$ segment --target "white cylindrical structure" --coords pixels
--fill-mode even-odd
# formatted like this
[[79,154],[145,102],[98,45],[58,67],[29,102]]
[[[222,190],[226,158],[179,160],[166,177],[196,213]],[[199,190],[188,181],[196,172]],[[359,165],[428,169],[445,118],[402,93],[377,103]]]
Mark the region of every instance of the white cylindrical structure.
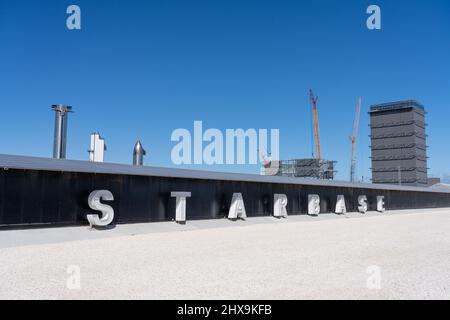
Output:
[[53,158],[58,159],[66,159],[67,137],[68,113],[71,112],[72,108],[71,106],[62,105],[61,103],[57,105],[52,105],[52,110],[55,111],[55,120],[54,137],[53,154]]
[[106,150],[105,140],[101,137],[99,133],[93,133],[91,134],[90,143],[90,149],[88,150],[89,154],[89,160],[92,162],[103,162],[104,160],[104,154]]

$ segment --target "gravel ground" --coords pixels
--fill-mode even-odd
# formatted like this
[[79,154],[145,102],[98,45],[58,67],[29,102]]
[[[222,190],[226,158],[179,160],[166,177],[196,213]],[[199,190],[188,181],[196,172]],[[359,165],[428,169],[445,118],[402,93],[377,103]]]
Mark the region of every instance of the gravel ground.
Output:
[[[436,209],[371,214],[361,218],[351,215],[329,219],[297,220],[291,217],[281,223],[274,219],[272,223],[252,223],[252,219],[236,224],[225,220],[229,227],[211,227],[211,222],[204,228],[170,230],[175,223],[168,223],[163,232],[139,232],[82,240],[78,239],[31,245],[16,245],[0,249],[0,299],[433,299],[450,299],[450,209]],[[9,232],[0,231],[2,238],[32,235],[33,230]],[[162,224],[147,224],[147,228],[160,228]],[[80,234],[87,231],[83,227],[78,229]],[[89,231],[98,234],[111,231]],[[76,275],[79,267],[79,288]],[[64,233],[64,228],[52,231]]]

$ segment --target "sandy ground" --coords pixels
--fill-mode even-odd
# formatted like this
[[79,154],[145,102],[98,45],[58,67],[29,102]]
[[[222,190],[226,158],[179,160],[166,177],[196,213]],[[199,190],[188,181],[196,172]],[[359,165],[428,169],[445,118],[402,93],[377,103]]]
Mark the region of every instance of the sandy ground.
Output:
[[[450,209],[436,209],[365,214],[364,218],[355,214],[338,217],[334,215],[323,218],[290,217],[286,220],[276,220],[272,218],[257,218],[235,223],[226,220],[190,223],[181,228],[174,223],[135,225],[105,231],[89,231],[84,227],[41,230],[0,231],[0,281],[0,299],[113,299],[386,299],[450,299]],[[45,244],[43,238],[51,240]]]

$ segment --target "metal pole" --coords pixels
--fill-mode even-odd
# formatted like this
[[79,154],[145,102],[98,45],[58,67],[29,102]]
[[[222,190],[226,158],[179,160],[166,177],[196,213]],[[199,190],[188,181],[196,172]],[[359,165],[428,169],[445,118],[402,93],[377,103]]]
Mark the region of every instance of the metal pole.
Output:
[[55,111],[55,122],[54,135],[53,154],[53,158],[58,159],[66,159],[67,137],[67,129],[68,113],[71,112],[72,107],[64,105],[59,104],[57,105],[52,105],[52,110]]
[[61,147],[62,127],[62,117],[61,117],[59,112],[54,109],[55,111],[55,118],[54,135],[53,154],[53,158],[58,159],[59,159],[61,154],[61,150],[60,145]]

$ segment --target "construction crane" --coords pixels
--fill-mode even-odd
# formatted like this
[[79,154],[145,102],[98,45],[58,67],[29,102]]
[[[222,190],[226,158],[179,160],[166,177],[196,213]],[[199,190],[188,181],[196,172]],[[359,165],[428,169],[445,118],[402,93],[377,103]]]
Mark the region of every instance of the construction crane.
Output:
[[350,181],[352,182],[356,182],[356,148],[357,136],[359,127],[360,115],[361,111],[362,99],[363,98],[359,97],[357,106],[355,114],[353,132],[353,136],[350,137],[351,143],[351,160],[350,177]]
[[321,161],[321,150],[320,141],[319,128],[319,124],[317,106],[318,97],[315,97],[312,90],[310,88],[310,97],[312,105],[313,110],[314,132],[314,137],[316,153],[316,158]]

